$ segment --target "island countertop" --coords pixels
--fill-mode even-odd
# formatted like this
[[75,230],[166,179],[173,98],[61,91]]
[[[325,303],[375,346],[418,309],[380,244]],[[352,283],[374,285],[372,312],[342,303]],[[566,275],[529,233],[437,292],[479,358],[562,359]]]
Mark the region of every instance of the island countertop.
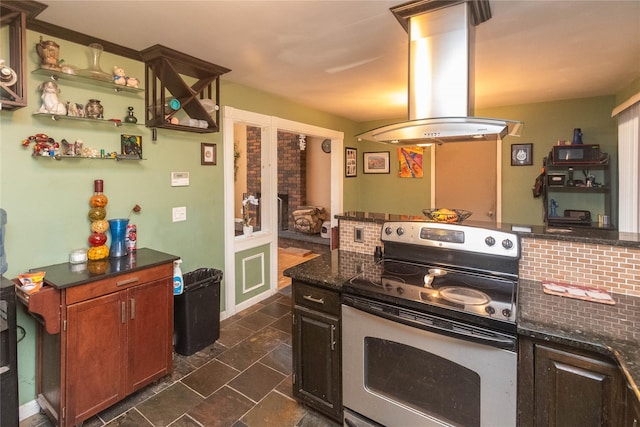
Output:
[[617,361],[625,374],[628,382],[640,401],[640,297],[612,293],[615,305],[600,303],[547,294],[543,291],[542,282],[520,280],[518,290],[518,317],[517,321],[519,334],[599,353]]
[[[487,222],[468,220],[460,224],[465,225],[499,230],[509,232],[514,232],[524,238],[537,238],[589,244],[599,244],[635,248],[640,248],[640,233],[628,233],[609,229],[593,228],[571,228],[552,226],[544,226],[521,224],[500,223],[496,224]],[[390,221],[430,221],[424,216],[366,212],[356,211],[348,211],[334,216],[339,220],[347,220],[380,224]]]
[[[602,304],[545,294],[539,281],[520,280],[518,287],[518,316],[517,321],[519,334],[572,346],[580,349],[594,351],[616,360],[624,372],[627,380],[640,400],[640,345],[640,298],[632,296],[613,294],[616,305]],[[285,270],[285,276],[318,286],[338,291],[342,289],[342,284],[374,262],[374,256],[345,251],[335,250],[330,253],[325,254]]]
[[126,256],[115,258],[109,258],[102,260],[90,261],[80,264],[62,263],[48,266],[33,268],[29,270],[35,272],[44,271],[46,284],[58,289],[85,284],[90,282],[140,270],[171,262],[178,259],[178,256],[173,255],[146,248],[140,248],[137,251]]

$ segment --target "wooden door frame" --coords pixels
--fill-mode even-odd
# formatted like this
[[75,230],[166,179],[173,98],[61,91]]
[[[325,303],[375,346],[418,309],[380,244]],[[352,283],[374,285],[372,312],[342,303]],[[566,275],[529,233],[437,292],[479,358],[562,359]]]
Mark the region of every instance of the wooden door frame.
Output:
[[[332,144],[331,157],[331,208],[332,216],[342,212],[343,196],[344,133],[338,131],[257,113],[235,109],[226,105],[223,109],[223,134],[224,184],[224,231],[225,259],[224,284],[225,306],[220,319],[228,318],[237,312],[278,292],[278,270],[277,266],[278,234],[278,218],[275,200],[277,193],[277,134],[279,130],[330,139]],[[262,143],[268,151],[263,154],[263,167],[269,172],[263,176],[262,221],[262,229],[250,238],[235,237],[234,210],[234,123],[242,123],[263,128]],[[229,292],[234,288],[236,280],[235,267],[235,253],[265,245],[269,245],[269,290],[244,302],[240,305],[236,305],[235,292]],[[337,219],[331,217],[331,227],[337,227]]]

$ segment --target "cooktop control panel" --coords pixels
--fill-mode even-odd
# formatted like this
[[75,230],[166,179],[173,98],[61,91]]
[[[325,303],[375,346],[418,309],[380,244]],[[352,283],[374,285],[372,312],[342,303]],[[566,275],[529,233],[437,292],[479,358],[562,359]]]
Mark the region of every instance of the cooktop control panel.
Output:
[[518,234],[485,228],[455,224],[427,222],[399,221],[397,222],[387,222],[383,224],[381,238],[382,242],[392,242],[447,249],[453,249],[518,259],[520,255],[520,247]]

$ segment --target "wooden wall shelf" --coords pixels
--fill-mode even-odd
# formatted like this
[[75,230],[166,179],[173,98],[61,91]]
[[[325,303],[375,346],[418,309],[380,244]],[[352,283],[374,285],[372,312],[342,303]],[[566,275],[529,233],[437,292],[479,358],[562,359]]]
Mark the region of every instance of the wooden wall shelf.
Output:
[[[140,52],[142,58],[145,63],[145,82],[146,92],[145,103],[146,111],[145,126],[152,128],[160,128],[200,133],[211,133],[219,131],[219,107],[212,112],[207,112],[200,100],[210,100],[215,106],[219,106],[220,94],[220,76],[230,71],[229,69],[210,63],[161,45],[155,45]],[[183,123],[171,123],[172,118],[177,118],[183,113],[191,119],[206,122],[206,127],[187,126]],[[179,99],[180,103],[180,109],[176,111],[165,106],[171,98]]]

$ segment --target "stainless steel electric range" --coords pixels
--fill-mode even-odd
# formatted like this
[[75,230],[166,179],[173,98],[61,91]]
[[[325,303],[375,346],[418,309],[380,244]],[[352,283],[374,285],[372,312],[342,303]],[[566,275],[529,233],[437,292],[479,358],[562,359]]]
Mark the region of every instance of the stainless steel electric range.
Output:
[[516,426],[516,384],[517,354],[516,321],[518,267],[520,255],[520,241],[516,234],[479,227],[428,222],[387,222],[382,227],[381,238],[384,248],[382,258],[343,286],[342,326],[343,330],[343,388],[346,425],[461,426]]

